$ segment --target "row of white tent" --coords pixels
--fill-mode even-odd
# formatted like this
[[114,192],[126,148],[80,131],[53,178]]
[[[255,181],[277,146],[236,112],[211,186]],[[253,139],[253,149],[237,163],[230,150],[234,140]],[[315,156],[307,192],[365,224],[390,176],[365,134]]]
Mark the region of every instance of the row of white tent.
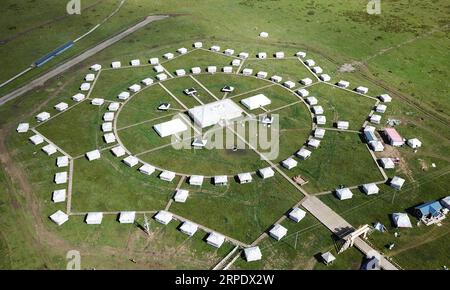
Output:
[[[334,191],[335,194],[338,199],[343,200],[351,199],[353,196],[353,194],[349,187],[342,187],[344,188],[339,188]],[[360,188],[365,194],[369,195],[378,194],[380,190],[376,183],[368,183],[360,186]],[[395,176],[389,181],[389,185],[393,188],[397,190],[401,189],[405,182],[406,181],[402,178],[397,176]]]

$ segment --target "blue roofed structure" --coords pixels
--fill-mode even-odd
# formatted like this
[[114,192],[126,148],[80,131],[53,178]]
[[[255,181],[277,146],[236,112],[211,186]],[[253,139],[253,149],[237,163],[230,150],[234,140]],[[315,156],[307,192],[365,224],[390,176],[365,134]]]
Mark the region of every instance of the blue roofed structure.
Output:
[[440,215],[443,207],[439,201],[433,201],[426,203],[419,206],[415,207],[415,209],[417,213],[419,218],[421,218],[425,216],[429,216],[436,217]]

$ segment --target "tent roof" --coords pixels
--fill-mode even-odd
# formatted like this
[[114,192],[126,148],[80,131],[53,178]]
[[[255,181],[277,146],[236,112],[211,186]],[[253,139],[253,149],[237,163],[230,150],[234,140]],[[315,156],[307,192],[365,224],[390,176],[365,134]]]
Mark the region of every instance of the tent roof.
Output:
[[154,130],[161,136],[159,137],[164,137],[179,133],[187,130],[188,128],[187,126],[181,119],[177,118],[178,119],[173,119],[153,126]]
[[189,116],[194,120],[195,124],[203,128],[216,124],[223,120],[231,120],[242,116],[243,110],[234,102],[230,99],[226,99],[206,104],[201,106],[197,106],[188,110]]

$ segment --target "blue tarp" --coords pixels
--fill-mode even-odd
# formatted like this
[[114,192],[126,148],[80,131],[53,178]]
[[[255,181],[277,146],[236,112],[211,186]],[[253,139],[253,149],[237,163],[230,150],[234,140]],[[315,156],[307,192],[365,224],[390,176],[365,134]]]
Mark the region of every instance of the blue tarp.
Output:
[[419,211],[422,216],[428,216],[426,215],[436,216],[440,214],[440,210],[442,209],[442,206],[439,201],[432,201],[427,203],[426,203],[416,207],[414,208],[418,211]]
[[41,66],[52,59],[56,56],[60,54],[73,46],[73,41],[71,41],[61,46],[47,54],[40,58],[34,63],[36,67],[40,67]]

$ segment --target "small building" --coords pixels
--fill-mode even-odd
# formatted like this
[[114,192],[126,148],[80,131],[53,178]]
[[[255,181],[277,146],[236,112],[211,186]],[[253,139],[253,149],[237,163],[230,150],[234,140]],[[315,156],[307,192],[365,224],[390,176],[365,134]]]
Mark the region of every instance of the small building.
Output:
[[36,117],[37,121],[39,122],[43,122],[49,119],[51,115],[49,114],[51,113],[46,112],[43,112],[39,113]]
[[312,109],[313,113],[317,115],[320,115],[324,113],[323,107],[319,105],[315,105],[317,106],[313,106]]
[[368,195],[378,194],[379,192],[379,187],[374,183],[369,183],[367,184],[363,184],[362,186],[362,190]]
[[101,70],[102,66],[99,64],[95,64],[91,66],[90,69],[91,70],[96,72],[100,70]]
[[336,189],[335,194],[336,192],[336,196],[341,200],[345,200],[350,199],[353,197],[353,194],[349,188],[338,188],[340,189]]
[[408,215],[405,213],[393,213],[392,216],[393,221],[394,225],[398,228],[412,228],[412,225]]
[[207,68],[207,72],[210,73],[216,73],[217,71],[217,67],[215,66],[208,66]]
[[149,61],[150,64],[153,65],[158,65],[159,63],[159,59],[155,57],[154,58],[150,58]]
[[44,141],[43,137],[37,134],[32,136],[28,139],[30,140],[32,144],[37,145],[39,145],[43,143]]
[[380,113],[385,113],[387,108],[387,106],[383,104],[378,104],[375,108],[375,112]]
[[189,221],[186,221],[181,225],[180,230],[181,232],[188,235],[189,236],[193,236],[196,232],[198,229],[198,225],[194,223]]
[[183,69],[177,69],[175,72],[176,75],[179,76],[184,76],[186,75],[186,71]]
[[64,102],[61,102],[54,106],[54,107],[56,110],[61,112],[64,111],[68,108],[68,104]]
[[327,74],[321,74],[319,78],[321,80],[325,82],[329,82],[331,79],[331,77]]
[[349,122],[347,121],[337,121],[336,126],[338,129],[343,130],[347,130],[349,127]]
[[141,86],[137,84],[134,84],[128,88],[131,92],[135,93],[141,90]]
[[440,200],[441,203],[443,207],[448,208],[446,209],[450,209],[450,196],[448,196]]
[[134,156],[130,155],[123,159],[123,161],[127,166],[132,167],[136,166],[139,162],[138,158]]
[[267,53],[265,52],[260,52],[257,54],[257,58],[262,59],[266,59],[267,57]]
[[397,147],[404,145],[404,141],[402,137],[400,135],[395,128],[385,128],[384,131],[384,133],[390,145]]
[[318,103],[318,101],[316,97],[314,96],[310,96],[312,97],[307,97],[306,100],[307,103],[311,106],[317,105]]
[[381,115],[379,115],[373,114],[370,118],[370,122],[376,124],[380,124],[381,122]]
[[138,59],[134,59],[130,61],[130,65],[133,66],[140,66],[140,60]]
[[241,60],[239,59],[233,59],[231,63],[233,67],[234,66],[240,66],[241,64]]
[[260,169],[259,168],[258,172],[260,176],[264,179],[266,179],[274,176],[274,172],[272,168],[271,167],[268,167]]
[[96,160],[101,158],[101,155],[99,150],[92,150],[94,151],[90,151],[85,154],[88,160],[91,161]]
[[368,89],[367,87],[359,86],[354,90],[357,92],[361,94],[366,94],[368,93]]
[[67,220],[68,222],[69,217],[68,215],[60,210],[58,210],[58,211],[51,215],[50,216],[49,218],[55,223],[59,226],[60,226],[66,222]]
[[247,109],[252,110],[260,108],[271,104],[271,100],[268,98],[263,94],[258,94],[251,97],[243,99],[240,101]]
[[226,175],[220,175],[218,176],[214,176],[213,181],[214,179],[214,185],[227,185],[228,181],[228,179]]
[[146,86],[148,86],[152,84],[153,84],[154,80],[153,82],[153,79],[149,78],[146,78],[142,80],[141,83]]
[[350,84],[349,82],[344,80],[340,80],[337,84],[338,87],[344,88],[348,88]]
[[301,148],[300,150],[296,152],[296,156],[297,156],[303,160],[305,160],[309,158],[310,157],[312,152],[311,151],[304,148]]
[[248,173],[241,173],[237,175],[238,179],[241,184],[249,183],[252,182],[252,176],[250,172],[246,172]]
[[388,103],[392,101],[392,97],[390,95],[386,94],[381,94],[379,97],[380,100],[385,103]]
[[163,73],[164,71],[164,70],[163,66],[159,65],[157,65],[153,67],[153,70],[157,73]]
[[382,168],[387,169],[393,169],[395,168],[395,164],[393,160],[390,158],[389,158],[383,157],[385,158],[381,158],[380,157],[379,162]]
[[247,59],[249,57],[249,53],[245,52],[240,52],[242,53],[239,53],[238,57],[242,59]]
[[16,133],[24,133],[28,132],[28,131],[30,128],[30,124],[28,123],[20,123],[17,127],[16,131],[18,132]]
[[111,152],[112,152],[114,156],[119,157],[121,157],[125,155],[126,153],[123,147],[121,146],[117,146],[113,148],[112,147]]
[[300,83],[304,85],[308,85],[312,84],[313,81],[309,78],[303,78],[305,79],[301,79],[300,82]]
[[395,176],[391,179],[390,184],[390,186],[395,189],[398,190],[400,190],[405,182],[405,179],[398,177],[399,176]]
[[229,48],[225,50],[224,53],[224,54],[228,56],[232,56],[234,54],[234,50]]
[[130,93],[125,91],[121,92],[118,96],[118,99],[122,100],[126,100],[130,97]]
[[369,146],[372,150],[376,152],[380,152],[384,151],[384,146],[382,142],[378,140],[374,141],[370,141],[369,143]]
[[248,76],[253,75],[253,69],[247,68],[245,68],[242,72],[242,74]]
[[81,93],[78,93],[72,96],[72,100],[76,102],[80,102],[84,100],[85,99],[85,95]]
[[314,132],[314,136],[315,138],[319,138],[322,139],[324,137],[326,130],[322,128],[316,128]]
[[175,134],[180,133],[187,130],[188,128],[186,124],[181,120],[177,118],[178,119],[172,119],[172,120],[157,124],[153,126],[154,130],[158,133],[159,136],[163,138]]
[[193,45],[194,48],[202,48],[203,46],[202,42],[195,42]]
[[189,184],[192,185],[201,186],[203,182],[204,178],[204,176],[198,175],[193,175],[189,177]]
[[52,201],[55,203],[64,202],[66,199],[66,189],[59,189],[61,190],[57,190],[53,191],[52,196]]
[[263,38],[266,38],[270,35],[266,32],[262,32],[258,35]]
[[321,141],[313,138],[312,138],[308,140],[307,144],[309,147],[317,149],[320,145]]
[[321,74],[323,71],[323,69],[319,66],[314,66],[311,70],[316,74]]
[[170,182],[175,178],[176,174],[174,172],[165,170],[166,171],[162,171],[159,176],[160,179],[166,181]]
[[267,78],[268,73],[264,71],[260,71],[257,73],[257,77],[260,78],[264,79]]
[[82,91],[86,91],[90,90],[91,86],[91,84],[89,83],[82,83],[80,86],[80,90]]
[[47,145],[43,147],[42,146],[42,151],[43,151],[49,156],[50,156],[57,152],[57,148],[52,144],[49,144]]
[[289,212],[288,216],[290,219],[298,223],[299,222],[306,216],[306,212],[303,210],[297,207],[295,207]]
[[195,138],[193,142],[191,144],[192,146],[197,148],[201,148],[205,147],[207,143],[207,139],[197,138]]
[[166,53],[162,56],[166,59],[169,60],[174,58],[174,54],[169,52],[170,53]]
[[165,111],[170,110],[168,109],[172,106],[171,105],[170,103],[163,103],[159,105],[157,109],[161,111]]
[[68,156],[59,156],[61,157],[57,157],[56,163],[58,168],[67,167],[69,164],[69,160]]
[[116,142],[116,138],[114,134],[112,133],[105,133],[103,137],[106,143],[109,144]]
[[235,88],[232,86],[227,86],[229,85],[225,86],[221,89],[222,92],[226,92],[229,93],[233,92]]
[[113,102],[108,105],[108,109],[109,111],[113,111],[114,112],[118,110],[120,106],[120,103],[118,102]]
[[306,53],[302,51],[300,51],[296,53],[296,56],[300,58],[305,58],[306,57]]
[[136,214],[136,212],[134,211],[121,211],[119,214],[119,222],[123,224],[133,224],[135,220]]
[[444,219],[445,219],[445,216],[443,212],[443,207],[439,201],[431,201],[424,204],[415,207],[414,210],[415,214],[425,225],[429,225],[433,224],[438,223]]
[[118,68],[122,67],[121,66],[121,62],[119,61],[114,61],[111,63],[111,67],[115,69]]
[[109,122],[113,121],[115,116],[114,112],[106,112],[105,114],[104,112],[103,119],[105,122]]
[[418,139],[416,138],[412,138],[414,139],[408,139],[407,141],[407,145],[414,149],[420,148],[422,146],[422,142]]
[[167,80],[168,76],[164,73],[159,73],[161,74],[157,74],[156,77],[158,81],[163,81]]
[[254,246],[256,247],[252,247],[246,248],[244,250],[244,254],[247,262],[251,262],[261,260],[262,256],[260,249],[258,246]]
[[329,252],[325,252],[327,253],[323,253],[321,256],[322,259],[325,264],[325,265],[329,265],[333,263],[336,259],[334,255],[333,255]]
[[224,66],[226,67],[222,67],[224,68],[222,69],[224,73],[232,73],[233,69],[232,66]]
[[224,242],[225,241],[225,237],[222,235],[215,232],[211,232],[206,240],[207,242],[207,244],[211,245],[219,249]]
[[220,50],[220,46],[214,45],[210,47],[210,50],[214,52],[219,52]]
[[280,51],[281,52],[276,52],[274,55],[275,58],[279,59],[283,59],[285,57],[285,53]]
[[307,59],[309,60],[305,60],[304,62],[308,67],[312,67],[315,66],[315,61],[311,59]]
[[304,89],[301,89],[297,90],[297,94],[302,97],[304,98],[308,96],[309,95],[309,91],[303,88]]
[[104,99],[102,98],[95,98],[91,100],[91,104],[95,106],[102,106],[104,103]]
[[177,202],[181,203],[185,203],[189,194],[189,191],[187,190],[181,189],[177,189],[174,195],[174,201]]
[[316,123],[319,125],[325,125],[326,123],[326,116],[322,115],[319,115],[315,116]]
[[201,72],[201,68],[199,67],[193,67],[192,69],[191,67],[191,72],[194,74],[200,74]]
[[67,183],[68,177],[68,176],[67,172],[59,172],[55,174],[54,181],[57,184],[63,184]]
[[285,81],[283,84],[284,86],[290,89],[293,89],[295,86],[295,82],[288,80],[289,81]]
[[279,224],[277,224],[269,231],[269,235],[273,238],[278,241],[282,239],[287,233],[287,229]]
[[295,167],[297,166],[298,162],[292,158],[290,157],[286,159],[281,162],[281,165],[287,169],[290,170]]
[[272,76],[271,79],[270,77],[271,81],[278,83],[281,83],[282,79],[282,77],[277,75]]
[[188,50],[186,49],[188,48],[183,47],[181,48],[180,48],[176,51],[180,54],[186,54]]
[[106,122],[104,123],[103,123],[101,127],[103,132],[111,132],[113,127],[112,122]]
[[149,164],[145,164],[147,163],[143,164],[139,169],[139,173],[140,172],[146,175],[150,175],[154,173],[155,171],[155,167]]
[[101,212],[88,212],[85,219],[86,224],[92,225],[96,225],[101,224],[103,217],[103,213]]
[[166,225],[170,223],[170,222],[173,218],[173,215],[167,211],[161,210],[154,216],[155,220],[162,224]]

